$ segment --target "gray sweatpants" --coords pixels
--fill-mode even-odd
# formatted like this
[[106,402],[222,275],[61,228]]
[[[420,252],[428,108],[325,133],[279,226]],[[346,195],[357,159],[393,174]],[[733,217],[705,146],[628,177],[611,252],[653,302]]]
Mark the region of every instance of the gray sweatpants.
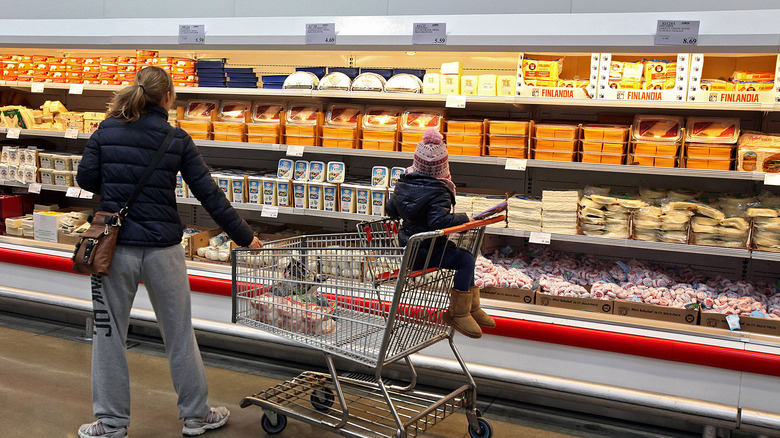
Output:
[[126,344],[130,313],[139,282],[143,282],[148,292],[164,341],[174,388],[178,395],[179,418],[204,417],[210,408],[207,402],[208,388],[204,369],[191,321],[191,303],[189,283],[182,249],[180,245],[162,248],[117,245],[109,275],[104,277],[92,276],[92,293],[95,324],[93,338],[92,375],[93,408],[95,417],[111,427],[128,426],[130,419],[130,397],[129,376],[126,352]]

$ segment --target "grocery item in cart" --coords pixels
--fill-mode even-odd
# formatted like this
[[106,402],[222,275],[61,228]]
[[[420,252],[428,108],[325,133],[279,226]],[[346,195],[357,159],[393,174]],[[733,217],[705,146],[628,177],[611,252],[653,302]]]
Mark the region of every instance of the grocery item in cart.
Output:
[[312,335],[325,335],[333,333],[337,326],[331,315],[334,309],[329,306],[323,306],[312,303],[302,302],[285,297],[264,294],[252,299],[252,306],[255,312],[253,316],[255,320],[266,324],[297,333]]

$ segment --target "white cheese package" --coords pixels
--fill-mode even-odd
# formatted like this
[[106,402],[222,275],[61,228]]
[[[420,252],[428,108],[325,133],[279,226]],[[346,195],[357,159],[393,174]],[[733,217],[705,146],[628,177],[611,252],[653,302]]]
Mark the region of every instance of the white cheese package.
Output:
[[343,183],[345,180],[346,172],[346,168],[344,162],[337,162],[333,161],[327,163],[327,174],[326,181],[329,183]]
[[333,90],[346,91],[350,90],[352,83],[349,77],[345,74],[341,72],[333,72],[324,76],[317,86],[318,90]]
[[284,179],[293,179],[294,171],[294,161],[286,158],[279,159],[277,170],[277,177]]
[[323,210],[333,212],[338,211],[338,185],[325,182],[322,186],[322,199]]
[[542,193],[542,231],[548,233],[573,234],[577,234],[577,213],[580,196],[578,191],[560,191],[544,190]]
[[292,179],[296,181],[307,181],[309,177],[309,162],[304,160],[297,160],[294,164],[293,178]]
[[386,82],[384,78],[378,74],[369,72],[358,75],[352,82],[351,91],[368,91],[381,92],[385,91],[385,86]]
[[406,168],[402,167],[392,167],[391,169],[389,182],[389,186],[390,188],[394,188],[401,175],[406,172]]
[[247,179],[247,202],[251,204],[263,204],[263,190],[262,179],[257,176],[249,176]]
[[372,168],[371,179],[371,187],[381,187],[385,188],[389,186],[390,172],[388,168],[383,166],[375,166]]
[[520,229],[528,231],[542,231],[542,197],[519,194],[509,197],[507,204],[507,226],[510,228]]
[[369,215],[371,212],[371,186],[361,185],[357,187],[356,196],[356,214]]
[[371,210],[370,214],[376,216],[384,216],[385,207],[388,197],[388,192],[386,188],[378,187],[372,187],[370,192],[371,200]]
[[292,188],[292,207],[297,208],[308,208],[308,204],[307,183],[303,181],[293,181]]
[[285,79],[282,89],[308,89],[312,90],[317,88],[319,84],[319,80],[317,76],[312,73],[303,71],[298,71],[291,74]]
[[325,182],[326,178],[326,171],[327,171],[325,163],[320,161],[311,161],[309,165],[309,175],[308,180],[314,182]]
[[416,76],[404,73],[395,75],[386,82],[385,89],[388,92],[399,92],[418,93],[422,93],[423,89],[423,82]]

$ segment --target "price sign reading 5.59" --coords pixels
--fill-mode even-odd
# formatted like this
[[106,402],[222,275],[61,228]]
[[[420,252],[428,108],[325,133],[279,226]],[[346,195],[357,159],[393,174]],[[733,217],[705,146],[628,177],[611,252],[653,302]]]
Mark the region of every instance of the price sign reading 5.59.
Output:
[[179,31],[178,44],[205,44],[205,25],[179,25]]
[[447,40],[446,31],[446,23],[413,23],[413,36],[412,43],[422,45],[445,45]]

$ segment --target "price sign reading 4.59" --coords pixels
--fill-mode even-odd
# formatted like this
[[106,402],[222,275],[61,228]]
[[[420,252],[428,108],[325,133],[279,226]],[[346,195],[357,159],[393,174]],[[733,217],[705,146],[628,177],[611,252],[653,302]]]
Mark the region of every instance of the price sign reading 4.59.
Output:
[[446,33],[446,23],[413,23],[413,36],[412,43],[422,45],[445,45],[447,40]]
[[205,44],[205,25],[179,25],[179,31],[178,44]]
[[654,41],[656,45],[669,45],[690,46],[697,45],[698,42],[700,21],[657,20],[657,29]]
[[321,23],[317,24],[306,24],[306,44],[335,44],[336,40],[335,23]]

